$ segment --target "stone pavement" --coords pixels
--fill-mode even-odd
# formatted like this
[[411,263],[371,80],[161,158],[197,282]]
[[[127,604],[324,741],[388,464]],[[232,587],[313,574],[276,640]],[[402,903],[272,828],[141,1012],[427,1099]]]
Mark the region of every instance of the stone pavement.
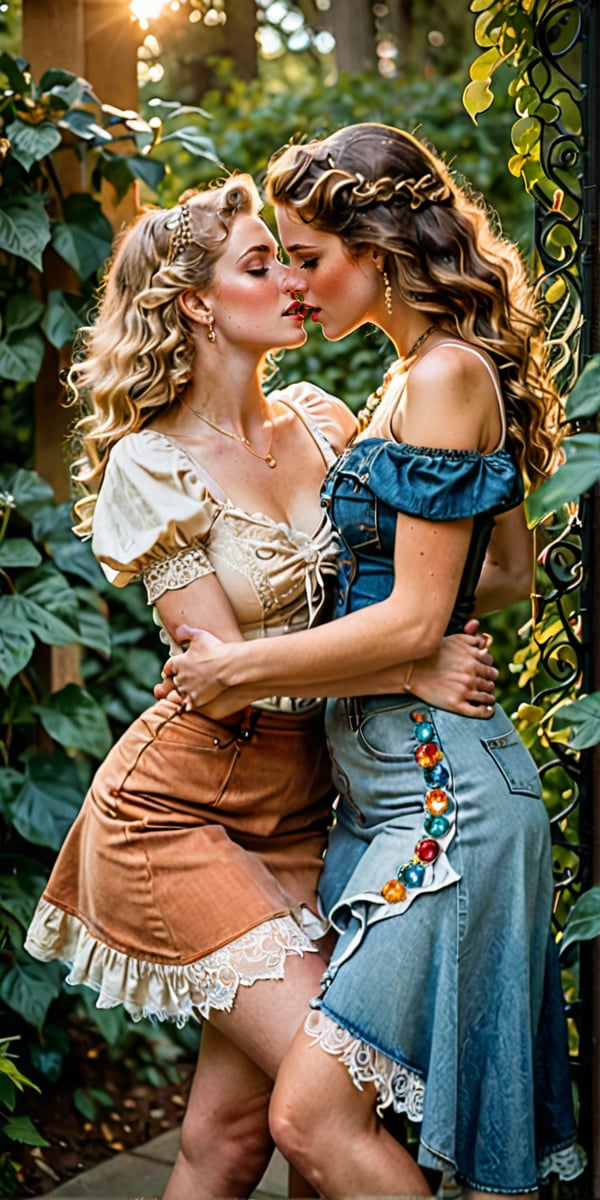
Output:
[[[179,1136],[179,1130],[170,1130],[133,1151],[119,1153],[103,1163],[64,1183],[46,1195],[50,1197],[63,1197],[73,1200],[149,1200],[161,1197],[177,1152]],[[287,1164],[276,1151],[268,1168],[252,1200],[280,1200],[287,1195]]]

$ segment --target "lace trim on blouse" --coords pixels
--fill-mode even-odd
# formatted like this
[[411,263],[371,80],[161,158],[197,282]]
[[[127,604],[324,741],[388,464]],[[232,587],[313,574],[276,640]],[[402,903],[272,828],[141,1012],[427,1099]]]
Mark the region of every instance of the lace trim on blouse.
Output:
[[[355,1037],[320,1009],[313,1009],[307,1017],[303,1027],[313,1043],[328,1053],[337,1057],[348,1069],[352,1081],[360,1091],[365,1084],[374,1084],[378,1096],[377,1113],[381,1116],[385,1108],[391,1106],[395,1112],[404,1112],[411,1121],[422,1122],[426,1083],[423,1078],[409,1068],[396,1062],[364,1041]],[[547,1184],[554,1173],[563,1182],[572,1181],[583,1172],[587,1164],[587,1155],[577,1143],[567,1147],[544,1152],[538,1162],[539,1184]],[[438,1194],[439,1200],[458,1200],[463,1192],[451,1173],[444,1172],[443,1183]],[[445,1166],[440,1159],[440,1170]]]
[[72,985],[84,984],[98,993],[97,1008],[112,1008],[122,1004],[135,1022],[147,1017],[174,1021],[180,1028],[191,1018],[208,1018],[211,1009],[231,1012],[239,986],[250,986],[258,980],[284,978],[286,957],[317,951],[314,939],[323,935],[326,926],[302,905],[288,915],[266,921],[224,946],[192,962],[183,965],[159,963],[135,958],[116,950],[94,938],[80,920],[42,899],[39,903],[27,937],[26,948],[38,959],[60,958],[71,966],[66,982]]
[[155,561],[142,572],[142,578],[147,594],[148,604],[152,604],[167,591],[182,588],[196,579],[214,571],[205,549],[199,545],[186,547],[167,558]]

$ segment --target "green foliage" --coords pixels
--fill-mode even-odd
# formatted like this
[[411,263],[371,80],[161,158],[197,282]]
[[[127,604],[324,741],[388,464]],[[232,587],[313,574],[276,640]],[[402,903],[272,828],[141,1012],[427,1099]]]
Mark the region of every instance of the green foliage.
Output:
[[33,1082],[19,1070],[14,1061],[15,1057],[9,1048],[16,1039],[10,1037],[0,1040],[0,1195],[8,1196],[16,1194],[18,1163],[13,1159],[14,1143],[38,1146],[45,1146],[49,1144],[38,1131],[29,1117],[16,1113],[19,1096],[27,1087],[40,1091]]

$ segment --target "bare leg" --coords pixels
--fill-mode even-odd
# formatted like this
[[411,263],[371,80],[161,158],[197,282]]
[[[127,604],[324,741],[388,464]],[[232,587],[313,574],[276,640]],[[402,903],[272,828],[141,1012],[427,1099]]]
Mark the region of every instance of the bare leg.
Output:
[[241,1198],[249,1196],[256,1187],[267,1167],[273,1148],[268,1128],[267,1113],[273,1083],[248,1057],[207,1022],[203,1028],[200,1053],[181,1133],[180,1148],[163,1200],[214,1200],[218,1197]]
[[282,1066],[274,1089],[270,1112],[271,1131],[281,1151],[326,1200],[357,1196],[430,1197],[432,1193],[423,1173],[408,1153],[384,1129],[375,1112],[375,1091],[370,1086],[361,1091],[353,1083],[345,1065],[310,1042],[301,1029],[296,1036]]
[[[204,1026],[199,1060],[182,1129],[180,1151],[164,1195],[164,1200],[239,1200],[253,1191],[267,1166],[273,1146],[268,1127],[267,1114],[272,1084],[282,1059],[307,1009],[308,999],[317,991],[323,968],[323,960],[315,953],[301,957],[287,957],[285,978],[280,981],[259,981],[250,987],[240,987],[231,1013],[215,1012]],[[298,1178],[294,1186],[302,1189],[302,1183]],[[305,1189],[297,1195],[311,1195]]]

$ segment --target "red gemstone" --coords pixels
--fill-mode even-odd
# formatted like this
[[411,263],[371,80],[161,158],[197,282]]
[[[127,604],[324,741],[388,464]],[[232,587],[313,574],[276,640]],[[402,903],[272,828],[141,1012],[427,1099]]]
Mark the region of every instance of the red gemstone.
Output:
[[439,854],[440,850],[438,843],[433,839],[423,839],[415,846],[415,853],[420,862],[427,863],[431,863],[435,861]]
[[430,742],[420,746],[415,752],[415,758],[419,765],[424,769],[432,767],[442,760],[443,754],[439,746],[434,742]]

